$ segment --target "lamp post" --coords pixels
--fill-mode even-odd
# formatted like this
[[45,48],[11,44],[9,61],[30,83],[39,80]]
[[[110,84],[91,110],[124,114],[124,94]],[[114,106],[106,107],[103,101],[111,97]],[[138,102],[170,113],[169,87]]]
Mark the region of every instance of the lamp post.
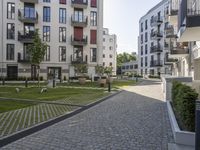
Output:
[[200,100],[196,101],[196,113],[195,117],[196,115],[195,128],[196,133],[195,136],[196,136],[195,139],[195,150],[200,150],[200,101],[198,101]]
[[[28,83],[27,76],[25,76],[25,87],[27,88],[28,87]],[[25,72],[23,73],[26,73],[26,69],[22,70]]]

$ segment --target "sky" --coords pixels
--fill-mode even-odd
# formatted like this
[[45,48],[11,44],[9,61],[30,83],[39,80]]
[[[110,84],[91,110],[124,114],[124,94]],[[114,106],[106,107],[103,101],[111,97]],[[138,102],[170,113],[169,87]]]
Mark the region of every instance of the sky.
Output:
[[137,42],[137,38],[139,34],[139,19],[144,15],[154,6],[160,2],[162,0],[104,0],[104,26],[105,28],[109,28],[111,34],[116,34],[118,39],[117,43],[118,45],[118,50],[117,48],[118,53],[125,52],[131,53],[132,52],[137,52],[138,46]]

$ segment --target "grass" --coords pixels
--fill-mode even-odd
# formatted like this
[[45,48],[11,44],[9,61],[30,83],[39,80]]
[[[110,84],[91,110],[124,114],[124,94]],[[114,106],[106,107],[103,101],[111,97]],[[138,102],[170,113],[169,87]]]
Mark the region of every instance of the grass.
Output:
[[[13,98],[22,99],[26,99],[35,100],[36,103],[40,101],[55,101],[59,100],[59,102],[65,101],[65,103],[75,104],[80,105],[84,105],[97,100],[98,99],[108,95],[110,93],[105,93],[104,90],[100,89],[96,90],[94,89],[90,90],[84,89],[62,88],[48,89],[48,92],[40,94],[40,88],[21,88],[19,93],[16,92],[14,87],[0,87],[0,97]],[[35,104],[33,103],[18,101],[14,101],[10,100],[6,101],[4,100],[0,100],[0,112],[3,112],[16,109],[27,107],[33,105]]]
[[21,102],[23,101],[18,102],[20,101],[6,100],[0,100],[0,113],[2,113],[8,111],[19,109],[27,107],[34,105],[36,104],[32,102],[31,103],[29,102],[23,102],[25,101]]

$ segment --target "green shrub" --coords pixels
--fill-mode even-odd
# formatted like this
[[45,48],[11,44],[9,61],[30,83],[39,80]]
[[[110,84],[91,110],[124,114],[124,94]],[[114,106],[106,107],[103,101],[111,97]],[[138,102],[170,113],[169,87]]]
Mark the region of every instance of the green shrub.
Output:
[[181,127],[189,131],[195,131],[195,103],[198,97],[198,95],[195,90],[188,86],[176,81],[173,82],[172,91],[172,101],[175,111],[177,119],[181,122],[178,123],[182,126]]

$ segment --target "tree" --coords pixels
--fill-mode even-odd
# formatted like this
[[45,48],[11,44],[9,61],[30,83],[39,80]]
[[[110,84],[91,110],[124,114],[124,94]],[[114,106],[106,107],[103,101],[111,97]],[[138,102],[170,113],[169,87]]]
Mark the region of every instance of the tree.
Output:
[[96,75],[97,73],[100,77],[101,80],[102,75],[103,77],[104,71],[104,67],[99,65],[97,65],[96,67],[95,65],[95,69]]
[[106,76],[110,76],[112,73],[113,68],[111,67],[105,67],[104,69],[104,73],[108,75]]
[[128,62],[137,60],[136,59],[136,57],[135,56],[125,52],[121,54],[118,54],[117,57],[117,66],[120,67],[121,67],[122,64]]
[[88,74],[88,66],[85,64],[75,64],[74,67],[75,73],[82,77],[84,77],[87,72]]
[[30,54],[31,64],[36,66],[37,67],[37,71],[38,85],[40,82],[40,65],[43,60],[44,60],[44,56],[47,48],[47,44],[42,42],[42,41],[39,34],[39,29],[36,29],[34,33],[34,38],[33,43],[28,46],[28,50]]

